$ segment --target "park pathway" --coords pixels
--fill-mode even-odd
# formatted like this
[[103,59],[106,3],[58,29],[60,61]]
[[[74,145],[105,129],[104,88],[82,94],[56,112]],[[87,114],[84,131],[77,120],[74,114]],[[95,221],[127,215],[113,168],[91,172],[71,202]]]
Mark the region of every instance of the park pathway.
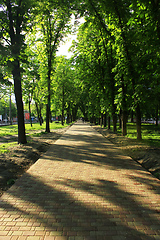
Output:
[[160,181],[155,178],[138,164],[129,157],[124,155],[112,144],[92,128],[89,124],[78,121],[68,129],[64,135],[52,145],[50,149],[5,193],[2,196],[0,200],[0,240],[105,240],[121,240],[160,239]]

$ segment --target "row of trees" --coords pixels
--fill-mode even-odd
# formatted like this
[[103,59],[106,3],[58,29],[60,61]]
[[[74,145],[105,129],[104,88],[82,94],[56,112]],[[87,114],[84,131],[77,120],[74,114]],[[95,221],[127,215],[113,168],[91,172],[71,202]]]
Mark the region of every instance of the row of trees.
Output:
[[137,128],[137,139],[141,139],[141,120],[142,116],[149,117],[155,117],[158,125],[158,117],[160,98],[160,88],[159,69],[158,67],[160,58],[159,19],[159,2],[154,0],[152,1],[126,1],[122,0],[118,1],[114,0],[109,1],[100,1],[96,2],[92,0],[86,4],[86,22],[80,27],[78,35],[78,41],[73,44],[72,49],[74,53],[74,61],[79,73],[80,81],[83,82],[84,96],[82,112],[86,117],[90,116],[92,122],[95,118],[104,117],[104,125],[106,125],[106,114],[108,117],[108,125],[112,116],[114,132],[116,131],[117,116],[120,116],[120,124],[122,122],[122,131],[123,135],[127,135],[127,121],[129,114],[132,119],[135,112]]
[[[18,121],[18,143],[27,143],[25,132],[24,117],[24,108],[22,98],[22,78],[28,78],[27,71],[33,70],[35,76],[31,76],[33,81],[38,78],[41,77],[41,79],[45,78],[45,83],[43,83],[42,91],[44,88],[46,93],[45,97],[46,109],[46,131],[50,132],[49,124],[51,104],[51,80],[54,68],[53,67],[55,59],[56,51],[59,45],[59,43],[70,28],[68,23],[69,23],[72,12],[71,4],[67,1],[45,0],[41,1],[23,0],[0,0],[0,62],[2,67],[1,74],[1,79],[3,82],[12,75],[14,82],[14,91],[16,100]],[[31,60],[31,66],[28,60],[28,55],[26,52],[27,45],[26,40],[32,35],[36,43],[33,47],[33,43],[28,47],[32,49],[34,47],[41,52],[41,58],[38,63],[35,59],[36,55],[33,54]],[[42,72],[36,70],[34,64],[40,63],[41,63],[40,67]],[[9,73],[7,77],[5,76],[6,68]],[[32,97],[31,94],[29,97],[29,103]],[[26,70],[22,67],[26,65]]]
[[[127,130],[126,125],[129,114],[132,116],[135,112],[137,127],[137,138],[141,140],[141,119],[142,115],[148,116],[155,116],[158,124],[159,98],[159,66],[160,28],[159,2],[156,0],[132,0],[128,1],[122,0],[99,1],[91,0],[79,1],[43,0],[39,1],[25,0],[0,0],[0,59],[1,69],[0,74],[1,82],[8,83],[12,74],[14,82],[14,90],[16,99],[18,120],[18,143],[26,143],[23,107],[22,94],[23,88],[23,98],[28,105],[30,111],[32,99],[34,101],[39,121],[41,124],[42,116],[42,108],[46,105],[46,132],[50,131],[49,123],[51,118],[51,112],[61,109],[62,125],[65,113],[68,117],[68,121],[76,118],[78,109],[80,109],[86,119],[93,121],[101,117],[105,127],[108,116],[108,128],[110,124],[110,117],[113,121],[114,131],[116,131],[117,115],[122,121],[122,131],[123,135],[127,135]],[[60,43],[66,35],[72,31],[70,21],[73,14],[77,17],[85,17],[85,23],[80,26],[77,41],[73,43],[71,50],[73,51],[73,58],[69,60],[63,57],[56,57],[56,52]]]
[[15,104],[11,101],[11,97],[9,96],[6,97],[6,94],[5,97],[6,98],[0,99],[0,114],[2,118],[2,120],[0,117],[0,121],[5,119],[5,121],[10,121],[12,123],[13,116],[14,117],[18,116],[17,115]]

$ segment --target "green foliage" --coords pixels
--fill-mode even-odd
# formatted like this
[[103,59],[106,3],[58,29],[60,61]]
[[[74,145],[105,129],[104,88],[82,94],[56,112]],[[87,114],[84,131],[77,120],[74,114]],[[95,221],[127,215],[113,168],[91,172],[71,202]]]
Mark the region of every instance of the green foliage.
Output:
[[[3,100],[0,100],[0,116],[1,114],[4,120],[6,118],[9,117],[10,99],[5,96],[4,95]],[[12,119],[14,117],[16,117],[17,113],[16,107],[14,103],[12,101],[11,104],[11,115]]]
[[[37,1],[25,0],[19,1],[15,0],[12,6],[13,22],[13,31],[18,26],[17,32],[14,32],[16,42],[13,43],[10,31],[11,27],[5,11],[0,12],[1,33],[0,50],[0,65],[3,67],[0,71],[0,80],[2,84],[9,84],[11,71],[12,71],[16,59],[21,62],[23,78],[23,93],[25,102],[28,106],[29,102],[35,103],[37,114],[39,119],[42,114],[44,118],[44,107],[47,103],[46,117],[48,125],[51,114],[75,116],[79,108],[86,119],[100,118],[102,113],[106,113],[113,118],[115,128],[116,126],[116,117],[121,114],[124,123],[124,116],[129,115],[131,111],[135,111],[140,121],[140,115],[137,110],[139,106],[141,116],[156,118],[158,117],[160,103],[160,68],[158,67],[160,63],[159,44],[160,36],[160,15],[158,10],[160,5],[158,1],[136,0],[131,1],[117,0],[106,1],[102,0],[98,1],[93,0],[77,1],[58,0],[48,1],[49,0]],[[85,23],[79,27],[78,35],[71,48],[74,54],[71,62],[62,57],[56,59],[56,52],[60,43],[67,34],[71,32],[70,17],[74,13],[77,21],[80,16],[85,16]],[[9,0],[4,3],[0,2],[2,9],[6,6],[9,14]],[[137,126],[137,131],[140,131],[140,122]],[[3,92],[4,86],[0,87],[0,93]],[[31,30],[29,34],[29,27]]]

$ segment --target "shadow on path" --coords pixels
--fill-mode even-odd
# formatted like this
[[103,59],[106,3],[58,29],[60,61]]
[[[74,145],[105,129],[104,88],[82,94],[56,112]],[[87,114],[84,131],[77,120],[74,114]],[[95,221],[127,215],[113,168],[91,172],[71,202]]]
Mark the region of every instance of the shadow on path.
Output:
[[[146,239],[144,240],[158,239],[160,236],[160,221],[159,211],[160,207],[159,188],[159,181],[153,177],[140,166],[129,158],[123,155],[111,144],[85,124],[77,126],[75,126],[57,141],[44,156],[33,165],[30,170],[26,173],[1,197],[0,208],[0,236],[8,237],[13,236],[22,237],[37,236],[38,240],[49,239],[53,238],[71,240],[119,240],[124,239],[135,240]],[[87,128],[83,132],[80,128]]]

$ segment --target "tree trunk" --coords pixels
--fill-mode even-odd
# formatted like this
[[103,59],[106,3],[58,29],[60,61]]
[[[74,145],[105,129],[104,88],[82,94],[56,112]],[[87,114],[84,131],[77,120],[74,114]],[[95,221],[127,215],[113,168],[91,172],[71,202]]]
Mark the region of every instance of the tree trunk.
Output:
[[68,125],[71,121],[70,116],[70,103],[67,109],[67,123]]
[[127,112],[126,111],[122,111],[122,134],[123,136],[127,135]]
[[120,112],[118,116],[119,118],[119,129],[123,128],[122,127],[122,110],[120,108]]
[[114,114],[112,115],[113,119],[113,132],[116,133],[117,129],[117,118],[116,114]]
[[108,130],[110,130],[110,116],[108,116]]
[[30,103],[31,105],[30,96],[29,98],[29,113],[31,128],[32,126],[32,121],[31,114],[31,110]]
[[[77,105],[73,105],[72,108],[73,121],[76,121],[77,117],[77,113],[78,109]],[[84,119],[86,122],[87,118],[86,113],[84,116]]]
[[127,135],[127,108],[126,95],[126,91],[127,93],[126,87],[124,82],[124,78],[122,75],[121,79],[122,89],[122,134],[123,136]]
[[[25,131],[24,115],[24,111],[22,97],[21,77],[20,70],[20,65],[19,58],[22,45],[22,37],[21,33],[22,29],[22,18],[19,17],[18,12],[20,9],[20,3],[16,6],[17,8],[17,12],[16,19],[13,19],[13,10],[12,8],[13,6],[10,1],[7,1],[6,4],[8,13],[9,25],[8,33],[9,33],[11,41],[11,46],[12,58],[13,56],[14,60],[12,63],[12,73],[14,81],[14,90],[16,102],[17,109],[18,127],[18,143],[23,144],[27,143]],[[16,27],[14,27],[14,22],[16,22]]]
[[50,127],[49,120],[50,116],[49,112],[50,108],[49,109],[49,104],[46,104],[46,130],[45,131],[49,133],[50,131]]
[[47,78],[48,90],[48,94],[46,108],[46,132],[49,133],[50,131],[50,101],[51,95],[50,91],[51,79],[51,59],[48,59],[48,74]]
[[41,114],[42,108],[40,104],[39,112],[41,123],[40,125],[44,124],[43,123],[42,112]]
[[11,104],[11,92],[10,94],[9,107],[9,120],[11,126],[12,124],[12,117]]
[[107,124],[107,114],[105,112],[103,118],[104,118],[103,122],[104,120],[104,128],[106,128]]
[[134,123],[134,114],[132,109],[131,114],[131,123]]
[[41,113],[41,109],[39,110],[37,102],[35,102],[37,112],[38,120],[40,124],[41,127],[42,125],[42,120]]
[[13,67],[12,74],[13,74],[14,84],[14,90],[16,102],[17,109],[18,127],[18,143],[23,144],[27,143],[25,131],[24,115],[24,111],[22,97],[21,79],[20,70],[20,64],[18,60],[15,60]]
[[158,126],[158,116],[159,118],[158,114],[159,106],[157,103],[156,110],[156,126]]
[[99,117],[98,120],[98,125],[101,125],[101,117]]
[[142,139],[141,132],[141,113],[139,104],[137,102],[136,111],[136,119],[137,133],[137,140],[141,140]]
[[64,124],[64,85],[63,83],[62,90],[62,112],[61,123],[63,127]]
[[[119,23],[121,30],[121,35],[123,40],[123,44],[126,57],[126,59],[128,66],[128,70],[130,77],[132,83],[133,95],[135,95],[135,89],[136,85],[135,81],[136,77],[136,73],[132,63],[131,55],[129,51],[129,45],[127,41],[124,29],[124,24],[120,14],[117,2],[117,0],[114,0],[115,11],[116,11],[118,17]],[[141,132],[140,133],[141,129],[140,108],[137,98],[138,97],[134,97],[134,102],[136,106],[136,112],[137,134],[137,138],[138,140],[142,139]]]
[[103,125],[103,113],[101,113],[100,124],[102,128]]

